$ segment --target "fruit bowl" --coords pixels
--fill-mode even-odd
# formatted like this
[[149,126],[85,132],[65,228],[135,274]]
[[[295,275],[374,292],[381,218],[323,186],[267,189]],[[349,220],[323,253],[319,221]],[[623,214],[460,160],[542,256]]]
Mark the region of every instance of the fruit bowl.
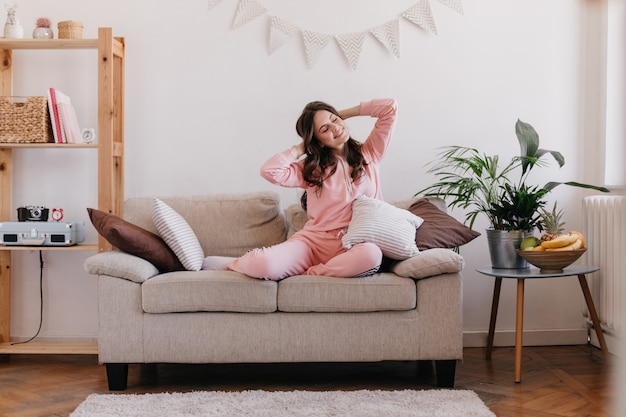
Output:
[[518,248],[517,253],[529,263],[539,268],[544,273],[556,273],[563,272],[563,268],[564,268],[570,265],[580,257],[587,250],[585,249],[554,251],[537,251],[519,250]]

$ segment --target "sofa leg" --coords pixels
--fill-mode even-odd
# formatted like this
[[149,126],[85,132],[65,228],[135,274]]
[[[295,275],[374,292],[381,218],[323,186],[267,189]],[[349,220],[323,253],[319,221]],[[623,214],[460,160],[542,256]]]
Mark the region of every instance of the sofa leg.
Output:
[[116,390],[124,390],[127,388],[128,372],[128,364],[124,363],[105,363],[107,375],[109,390],[113,391]]
[[457,360],[435,360],[435,371],[436,375],[437,385],[442,388],[453,388],[454,384],[456,367]]

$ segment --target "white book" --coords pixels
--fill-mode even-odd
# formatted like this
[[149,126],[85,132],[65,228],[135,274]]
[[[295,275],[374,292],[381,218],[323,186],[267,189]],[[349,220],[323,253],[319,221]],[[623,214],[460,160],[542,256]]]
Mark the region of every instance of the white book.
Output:
[[67,143],[82,143],[82,137],[80,127],[78,123],[77,116],[74,108],[69,97],[69,96],[56,89],[56,97],[58,112],[62,130]]

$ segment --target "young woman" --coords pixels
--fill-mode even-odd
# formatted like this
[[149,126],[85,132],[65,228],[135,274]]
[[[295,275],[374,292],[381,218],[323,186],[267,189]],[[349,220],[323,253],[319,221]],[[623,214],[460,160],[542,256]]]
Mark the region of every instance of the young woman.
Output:
[[[226,268],[257,278],[276,280],[299,274],[341,277],[356,277],[369,275],[377,272],[382,260],[381,250],[373,243],[360,243],[347,250],[342,247],[342,240],[352,216],[352,203],[358,195],[382,199],[379,176],[379,164],[389,143],[395,123],[397,106],[394,99],[375,99],[341,111],[323,102],[312,102],[305,107],[296,124],[297,133],[303,139],[300,143],[271,157],[261,168],[261,175],[272,183],[286,187],[296,187],[305,189],[302,202],[307,211],[308,219],[302,230],[296,233],[286,241],[271,247],[255,249],[229,263]],[[344,120],[356,116],[370,116],[378,119],[364,144],[351,138]]]

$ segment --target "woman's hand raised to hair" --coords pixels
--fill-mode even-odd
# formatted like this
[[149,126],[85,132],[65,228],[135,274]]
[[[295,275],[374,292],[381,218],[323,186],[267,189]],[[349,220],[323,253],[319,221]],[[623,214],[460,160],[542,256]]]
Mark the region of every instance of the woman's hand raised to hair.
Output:
[[305,154],[305,150],[304,141],[302,141],[298,144],[291,147],[293,148],[291,148],[293,152],[297,159],[298,158]]
[[360,104],[346,109],[340,110],[338,112],[339,116],[344,120],[352,117],[359,116],[360,114]]

